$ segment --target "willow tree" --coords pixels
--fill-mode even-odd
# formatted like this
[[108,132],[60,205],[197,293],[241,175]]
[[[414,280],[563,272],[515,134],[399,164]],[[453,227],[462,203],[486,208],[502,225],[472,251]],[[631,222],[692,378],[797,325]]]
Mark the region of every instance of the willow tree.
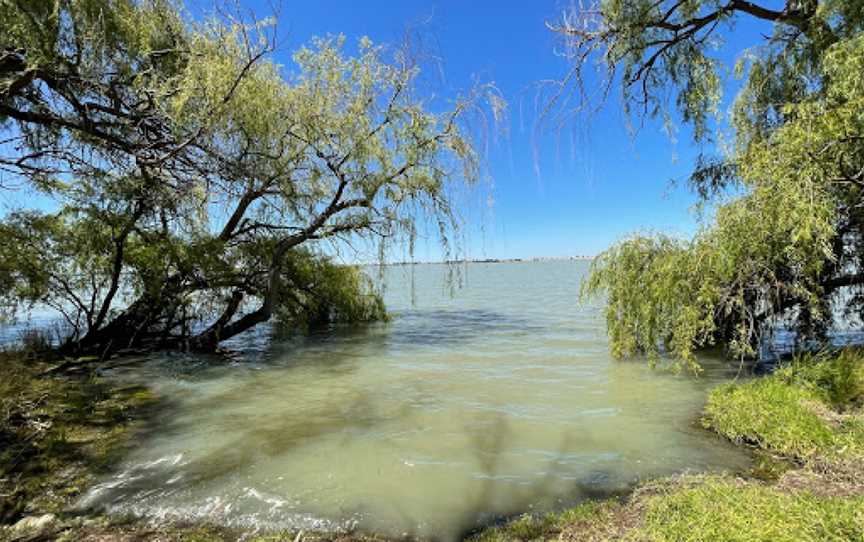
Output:
[[[582,295],[607,294],[606,318],[613,352],[619,357],[648,352],[650,360],[667,350],[680,362],[696,369],[695,350],[721,344],[735,357],[753,357],[780,324],[792,328],[800,341],[823,339],[838,315],[861,317],[864,310],[864,38],[864,5],[854,0],[788,1],[782,9],[740,0],[604,0],[592,8],[570,12],[553,29],[565,38],[574,65],[572,89],[585,93],[586,70],[599,66],[606,89],[620,85],[627,110],[634,113],[680,119],[693,125],[695,138],[703,143],[712,141],[712,126],[723,126],[728,119],[735,140],[715,155],[697,160],[690,181],[702,198],[714,205],[713,217],[688,241],[660,235],[636,235],[613,246],[595,260]],[[733,68],[718,60],[718,47],[742,18],[758,18],[773,25],[773,33],[747,50]],[[732,72],[743,80],[727,119],[720,110],[725,75]]]
[[[221,342],[275,317],[291,324],[379,318],[384,313],[380,302],[358,269],[337,265],[324,255],[322,243],[378,242],[415,234],[417,220],[434,220],[445,240],[457,225],[447,197],[450,184],[474,179],[476,158],[458,126],[468,100],[434,111],[414,85],[419,71],[406,55],[361,40],[356,57],[345,55],[343,37],[316,40],[293,55],[293,64],[283,67],[272,61],[273,39],[268,26],[225,18],[194,22],[167,0],[0,0],[0,108],[2,188],[19,192],[17,206],[0,223],[0,300],[7,317],[38,304],[56,309],[69,325],[62,351],[107,354],[126,348],[180,347],[212,351]],[[39,194],[51,204],[29,205],[25,192]]]

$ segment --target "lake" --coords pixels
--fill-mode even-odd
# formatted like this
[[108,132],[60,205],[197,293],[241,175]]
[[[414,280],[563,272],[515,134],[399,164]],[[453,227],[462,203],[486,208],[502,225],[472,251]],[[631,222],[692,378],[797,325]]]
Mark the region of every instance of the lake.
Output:
[[741,470],[748,466],[748,455],[698,427],[698,416],[709,387],[734,376],[735,370],[716,359],[704,358],[707,371],[699,378],[653,371],[640,361],[616,361],[610,357],[599,304],[578,304],[578,288],[588,264],[584,260],[466,265],[463,287],[450,294],[443,264],[386,267],[386,301],[394,316],[389,323],[332,330],[284,340],[270,340],[265,329],[232,345],[243,353],[231,362],[170,356],[112,371],[111,379],[146,382],[168,403],[117,469],[86,494],[79,505],[153,519],[205,520],[243,528],[341,530],[357,528],[392,535],[412,535],[452,541],[478,526],[514,514],[560,507],[588,498],[623,492],[638,480],[685,471]]

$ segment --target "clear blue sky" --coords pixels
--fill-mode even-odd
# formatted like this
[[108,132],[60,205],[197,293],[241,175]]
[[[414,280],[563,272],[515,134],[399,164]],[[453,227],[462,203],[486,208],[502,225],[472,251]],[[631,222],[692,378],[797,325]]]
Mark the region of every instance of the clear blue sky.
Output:
[[[380,43],[398,43],[408,27],[417,27],[441,61],[438,73],[429,66],[425,82],[442,95],[469,88],[477,77],[495,83],[510,105],[509,135],[490,141],[487,163],[492,182],[482,189],[491,194],[494,203],[488,210],[479,204],[469,211],[475,226],[468,237],[470,257],[520,257],[595,254],[611,243],[636,230],[661,230],[686,236],[694,231],[697,219],[690,210],[695,198],[683,184],[671,188],[669,180],[685,178],[698,151],[691,141],[689,130],[682,126],[675,144],[662,130],[661,122],[648,122],[631,138],[616,95],[593,121],[576,116],[565,134],[546,133],[538,142],[532,135],[535,119],[535,87],[540,80],[562,77],[569,65],[555,53],[556,39],[543,23],[558,18],[565,4],[551,0],[317,0],[313,2],[284,0],[279,21],[283,41],[278,60],[288,65],[290,51],[307,42],[312,36],[342,33],[352,42],[365,35]],[[742,20],[720,54],[727,59],[735,58],[744,48],[759,42],[758,32],[769,32],[768,27]],[[241,5],[261,16],[271,11],[267,0],[241,0]],[[417,260],[436,259],[436,243],[419,244]],[[207,5],[206,0],[194,0],[193,11]]]

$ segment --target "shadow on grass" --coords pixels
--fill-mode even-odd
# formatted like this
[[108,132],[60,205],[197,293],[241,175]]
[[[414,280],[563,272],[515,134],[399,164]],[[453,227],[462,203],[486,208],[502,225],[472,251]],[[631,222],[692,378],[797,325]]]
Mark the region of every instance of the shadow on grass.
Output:
[[10,353],[4,353],[0,358],[0,496],[0,523],[10,523],[27,514],[63,511],[98,475],[107,471],[128,449],[128,433],[133,421],[139,424],[155,423],[159,409],[164,407],[142,386],[112,387],[104,381],[91,376],[70,378],[39,376],[41,366]]

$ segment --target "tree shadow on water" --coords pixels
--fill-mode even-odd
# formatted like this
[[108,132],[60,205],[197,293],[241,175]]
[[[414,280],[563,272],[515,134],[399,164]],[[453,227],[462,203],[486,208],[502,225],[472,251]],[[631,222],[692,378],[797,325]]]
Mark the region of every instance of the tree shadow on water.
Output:
[[[571,433],[562,434],[555,453],[549,454],[548,462],[531,469],[534,474],[519,481],[507,461],[507,454],[514,453],[513,442],[517,436],[505,414],[487,413],[463,426],[474,461],[471,488],[466,494],[440,495],[440,501],[457,500],[459,511],[440,524],[423,525],[416,508],[411,508],[398,498],[393,499],[390,512],[395,518],[399,537],[450,542],[463,539],[483,527],[499,523],[528,511],[541,511],[573,504],[585,499],[606,498],[622,494],[627,489],[615,484],[615,472],[598,469],[589,469],[575,477],[567,459],[578,445],[579,437]],[[358,397],[347,403],[335,402],[325,405],[304,419],[274,416],[252,423],[236,420],[234,430],[222,435],[218,445],[179,461],[143,462],[129,466],[127,471],[103,486],[87,504],[90,510],[108,507],[117,502],[157,502],[170,494],[189,496],[189,492],[215,485],[222,486],[254,462],[287,456],[307,444],[323,437],[336,437],[333,446],[345,445],[359,433],[367,433],[383,422],[368,397]],[[373,521],[376,510],[359,505],[341,508],[335,521],[358,518],[359,530],[374,530],[382,525]],[[155,439],[166,434],[188,432],[194,420],[179,420],[155,425],[151,428]],[[345,407],[352,411],[352,416],[344,417]],[[410,491],[423,492],[426,488],[417,486]],[[431,499],[428,506],[436,506],[436,499]]]
[[[452,542],[466,539],[487,527],[504,523],[528,512],[533,513],[550,511],[575,505],[585,500],[621,497],[631,490],[635,482],[624,484],[615,482],[620,479],[614,471],[594,468],[574,477],[565,460],[572,452],[578,437],[571,434],[562,434],[560,442],[545,467],[538,465],[537,471],[544,473],[542,477],[532,477],[519,483],[518,477],[509,472],[504,460],[505,456],[512,451],[510,446],[515,435],[505,415],[496,413],[490,415],[479,424],[466,425],[465,430],[470,440],[470,448],[476,461],[476,469],[472,476],[476,483],[468,493],[441,495],[437,503],[446,503],[453,500],[463,503],[458,512],[437,525],[421,525],[422,520],[406,506],[396,499],[390,505],[392,514],[399,517],[399,538],[407,540],[428,540],[438,542]],[[381,523],[360,521],[360,531],[375,532]],[[348,511],[354,517],[367,517],[375,511],[360,507]],[[416,492],[423,492],[425,488],[417,487]],[[430,502],[429,506],[435,506],[437,502]],[[430,533],[429,526],[435,527]]]
[[624,486],[613,482],[618,478],[612,470],[591,468],[575,478],[564,459],[571,453],[580,437],[568,432],[562,434],[556,452],[552,454],[545,467],[536,471],[544,473],[542,477],[534,478],[527,484],[497,483],[506,468],[502,463],[512,431],[505,415],[494,415],[493,423],[487,425],[488,429],[474,434],[474,449],[482,475],[483,482],[479,492],[457,517],[452,518],[452,536],[437,538],[443,542],[466,539],[486,527],[506,522],[527,512],[542,512],[574,505],[588,499],[605,499],[622,496],[631,488],[632,484]]

